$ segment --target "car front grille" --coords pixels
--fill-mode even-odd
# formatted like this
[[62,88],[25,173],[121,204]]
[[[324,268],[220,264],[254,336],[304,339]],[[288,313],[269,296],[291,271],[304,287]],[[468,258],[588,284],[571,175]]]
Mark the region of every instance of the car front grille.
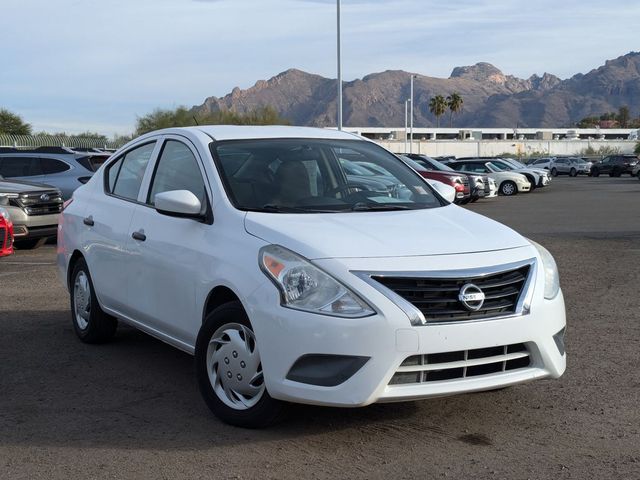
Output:
[[[507,315],[515,313],[525,289],[532,265],[528,263],[517,268],[495,273],[464,277],[430,277],[407,277],[376,275],[372,275],[371,278],[404,299],[421,312],[427,323],[460,321],[475,320]],[[480,308],[475,311],[465,306],[459,298],[462,288],[469,284],[476,286],[484,293],[485,299]]]
[[461,379],[486,375],[493,375],[529,367],[531,363],[531,357],[526,345],[522,343],[508,345],[466,350],[409,356],[404,361],[389,382],[390,386],[427,383]]
[[42,191],[20,194],[18,198],[12,199],[15,203],[15,205],[23,209],[28,215],[33,216],[54,214],[61,213],[63,206],[63,200],[59,191],[53,190],[51,191]]

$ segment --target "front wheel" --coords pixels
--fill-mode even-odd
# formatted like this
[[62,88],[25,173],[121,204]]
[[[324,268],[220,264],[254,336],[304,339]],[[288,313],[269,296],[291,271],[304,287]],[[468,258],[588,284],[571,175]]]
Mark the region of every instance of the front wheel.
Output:
[[85,343],[103,343],[110,340],[115,334],[117,327],[117,320],[103,311],[98,303],[93,285],[86,262],[81,258],[74,265],[71,278],[70,291],[71,314],[74,329],[78,337]]
[[575,168],[571,168],[570,173],[569,171],[569,176],[572,177],[576,177],[577,175],[577,170]]
[[208,315],[199,333],[196,344],[195,357],[197,378],[202,396],[210,409],[218,418],[229,424],[247,428],[263,428],[275,422],[283,415],[284,403],[274,399],[267,393],[257,341],[248,317],[240,302],[231,302],[218,307]]
[[591,171],[591,176],[596,177],[597,177],[601,174],[600,173],[599,169],[596,168]]
[[551,169],[551,174],[554,178],[555,177],[558,175],[558,172],[556,168],[555,167]]
[[505,196],[512,196],[517,194],[517,187],[514,181],[504,181],[500,186],[500,193]]

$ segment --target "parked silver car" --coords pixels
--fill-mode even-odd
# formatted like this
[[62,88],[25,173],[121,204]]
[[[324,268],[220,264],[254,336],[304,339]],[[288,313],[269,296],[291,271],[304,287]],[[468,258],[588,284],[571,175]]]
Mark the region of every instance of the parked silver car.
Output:
[[552,163],[550,170],[552,176],[556,176],[562,174],[566,174],[572,177],[574,177],[580,174],[584,174],[588,175],[590,172],[592,164],[578,157],[567,157],[565,158],[561,157],[555,159]]
[[63,208],[63,204],[60,190],[54,187],[49,187],[24,181],[7,181],[0,176],[0,207],[7,210],[14,225],[14,243],[17,248],[29,249],[38,247],[50,237],[56,237],[57,231],[58,217]]
[[78,152],[68,148],[60,147],[40,147],[32,149],[0,148],[0,175],[7,179],[22,180],[55,187],[61,191],[65,200],[70,198],[74,190],[90,179],[93,174],[110,155],[109,153],[93,152]]

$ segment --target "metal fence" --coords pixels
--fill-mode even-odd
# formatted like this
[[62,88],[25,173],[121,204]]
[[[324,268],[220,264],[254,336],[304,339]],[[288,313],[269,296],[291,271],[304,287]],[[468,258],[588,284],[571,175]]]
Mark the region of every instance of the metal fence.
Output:
[[54,146],[76,148],[101,148],[110,149],[119,148],[121,144],[111,141],[104,141],[99,139],[88,137],[76,137],[41,135],[12,135],[0,134],[0,147],[12,147],[16,148],[27,147],[43,147]]

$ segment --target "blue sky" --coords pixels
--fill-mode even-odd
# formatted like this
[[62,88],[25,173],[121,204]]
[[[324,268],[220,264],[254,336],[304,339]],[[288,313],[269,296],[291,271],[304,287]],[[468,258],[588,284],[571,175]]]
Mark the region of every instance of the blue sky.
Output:
[[[244,88],[292,67],[335,78],[335,0],[3,0],[0,10],[0,43],[3,47],[0,68],[0,106],[20,114],[38,130],[78,132],[89,129],[109,134],[131,132],[137,117],[157,108],[200,104],[208,96],[223,96],[236,86]],[[402,69],[427,75],[448,77],[453,67],[487,60],[505,73],[525,77],[547,71],[563,78],[598,67],[606,60],[640,48],[637,27],[640,23],[640,1],[464,0],[343,0],[343,72],[345,81],[388,69]]]

